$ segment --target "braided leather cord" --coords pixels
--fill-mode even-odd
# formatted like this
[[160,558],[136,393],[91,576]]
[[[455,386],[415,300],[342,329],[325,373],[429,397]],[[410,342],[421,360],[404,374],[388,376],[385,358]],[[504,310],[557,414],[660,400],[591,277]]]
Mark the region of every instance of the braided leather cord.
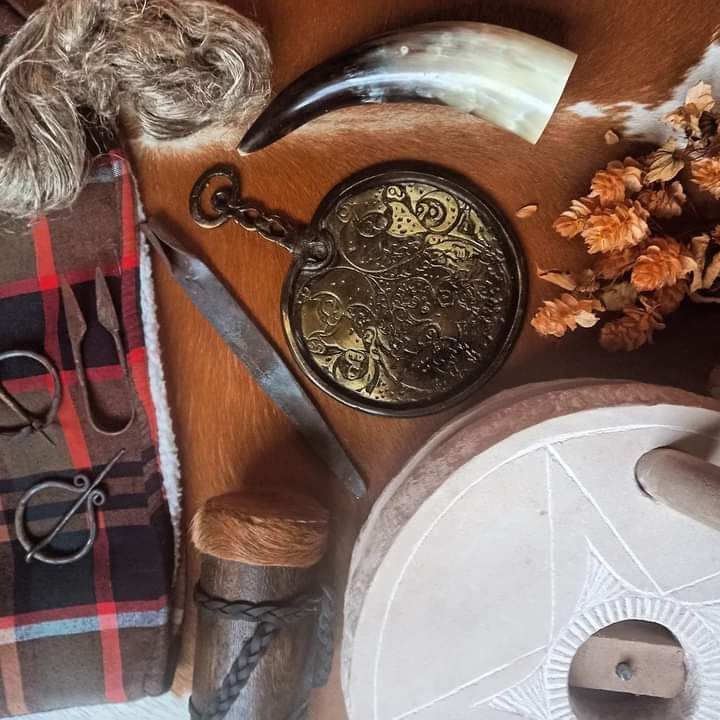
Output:
[[[256,624],[255,632],[243,645],[237,657],[204,713],[199,713],[190,699],[189,707],[192,720],[223,720],[249,680],[255,668],[271,645],[276,634],[283,628],[314,614],[318,614],[318,640],[321,647],[320,652],[316,653],[313,686],[317,688],[318,666],[322,666],[320,674],[324,673],[327,666],[328,675],[333,649],[332,631],[334,616],[334,597],[332,591],[323,587],[319,594],[303,595],[286,602],[268,602],[254,603],[241,600],[229,602],[209,595],[196,585],[195,601],[199,608],[219,614],[231,620],[240,620]],[[306,702],[291,713],[290,720],[301,720],[308,706]],[[325,657],[329,647],[330,659]],[[329,613],[333,616],[328,621]],[[320,626],[324,628],[320,634]]]

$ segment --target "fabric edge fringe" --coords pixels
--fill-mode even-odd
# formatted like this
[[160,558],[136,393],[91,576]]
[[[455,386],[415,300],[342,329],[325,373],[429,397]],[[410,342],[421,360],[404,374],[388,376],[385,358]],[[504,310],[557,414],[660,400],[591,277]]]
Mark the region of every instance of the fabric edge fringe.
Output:
[[[181,556],[181,534],[182,502],[181,471],[162,363],[154,284],[149,246],[143,234],[139,232],[140,274],[140,301],[147,353],[147,359],[150,388],[156,415],[158,434],[158,447],[160,467],[173,528],[174,542],[174,571],[173,586],[176,582]],[[140,222],[145,218],[139,197],[136,192],[136,213]]]

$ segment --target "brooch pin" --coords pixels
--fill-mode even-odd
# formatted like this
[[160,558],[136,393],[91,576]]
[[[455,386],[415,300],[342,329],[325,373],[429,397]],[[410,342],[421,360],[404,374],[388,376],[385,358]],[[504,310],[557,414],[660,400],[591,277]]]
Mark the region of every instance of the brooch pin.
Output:
[[46,372],[50,379],[52,386],[50,401],[43,418],[36,418],[20,404],[19,400],[14,397],[0,385],[0,401],[10,409],[22,422],[21,426],[14,428],[0,428],[0,438],[16,438],[37,432],[50,444],[54,447],[55,443],[47,432],[47,428],[55,422],[62,397],[62,388],[58,372],[50,360],[45,356],[34,352],[23,350],[11,350],[0,353],[0,362],[18,358],[32,361],[40,365]]
[[[106,502],[108,496],[99,486],[124,453],[124,449],[119,451],[97,476],[94,481],[84,474],[78,474],[69,482],[50,480],[40,482],[25,492],[19,502],[15,516],[15,527],[18,540],[26,552],[25,559],[28,563],[36,560],[53,565],[63,565],[75,562],[85,556],[93,546],[97,535],[97,524],[95,510]],[[29,503],[38,494],[50,490],[61,490],[79,496],[73,505],[46,536],[39,539],[32,537],[26,526],[26,515]],[[88,536],[83,546],[74,552],[63,554],[50,553],[46,549],[62,531],[84,504],[86,512]]]

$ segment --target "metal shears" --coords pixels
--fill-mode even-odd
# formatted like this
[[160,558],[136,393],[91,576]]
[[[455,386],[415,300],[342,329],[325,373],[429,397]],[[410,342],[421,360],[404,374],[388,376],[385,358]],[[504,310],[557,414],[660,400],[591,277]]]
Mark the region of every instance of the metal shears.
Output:
[[92,399],[82,351],[83,343],[87,333],[88,325],[84,314],[72,289],[66,279],[62,280],[60,288],[64,306],[73,359],[82,396],[89,422],[96,432],[109,436],[121,435],[129,429],[136,417],[136,407],[132,382],[121,337],[120,322],[105,278],[98,267],[95,274],[96,308],[98,322],[112,338],[125,383],[129,405],[128,417],[118,426],[112,427],[107,426],[105,419],[99,416]]

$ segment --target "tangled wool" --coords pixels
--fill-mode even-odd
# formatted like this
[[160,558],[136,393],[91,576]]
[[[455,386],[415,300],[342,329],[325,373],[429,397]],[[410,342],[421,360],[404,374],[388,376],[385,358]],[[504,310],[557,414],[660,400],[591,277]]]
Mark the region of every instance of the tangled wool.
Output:
[[161,141],[183,138],[214,124],[226,126],[240,122],[264,103],[270,88],[270,52],[260,29],[252,22],[226,7],[203,0],[48,0],[0,52],[0,213],[20,218],[71,205],[81,188],[91,160],[88,139],[97,129],[115,131],[121,119],[135,133]]

